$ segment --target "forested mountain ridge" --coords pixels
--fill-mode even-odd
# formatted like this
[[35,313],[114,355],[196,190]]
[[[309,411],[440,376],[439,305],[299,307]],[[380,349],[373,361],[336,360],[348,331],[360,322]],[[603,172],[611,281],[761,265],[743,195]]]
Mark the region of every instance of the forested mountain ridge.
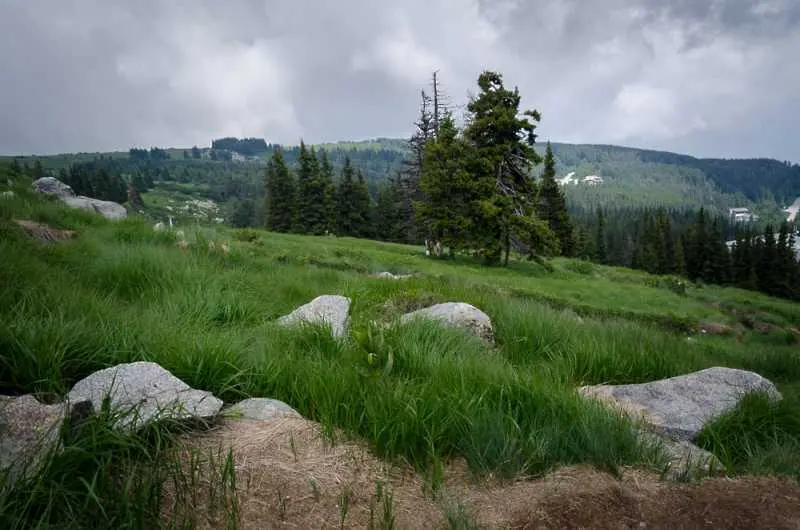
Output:
[[[713,212],[726,213],[728,208],[740,206],[754,208],[760,215],[777,217],[800,193],[800,166],[772,159],[706,159],[668,152],[601,144],[580,144],[552,143],[559,178],[572,174],[579,183],[564,186],[571,210],[593,210],[598,206],[614,209],[621,208],[662,207],[694,210],[702,206]],[[223,202],[233,199],[258,198],[263,191],[263,167],[277,146],[259,139],[222,138],[212,141],[213,148],[132,149],[128,152],[66,154],[47,156],[8,157],[30,165],[40,161],[44,170],[56,172],[76,164],[93,163],[105,166],[112,173],[131,175],[148,171],[155,181],[173,181],[192,186],[193,195]],[[409,153],[406,139],[379,138],[371,140],[326,143],[313,146],[317,151],[327,152],[336,175],[340,174],[345,158],[349,157],[354,167],[362,171],[374,199],[386,182],[398,173]],[[299,154],[299,146],[282,146],[288,167],[295,167]],[[602,183],[593,187],[579,181],[590,175],[600,176]],[[543,154],[545,145],[539,142],[535,147]]]

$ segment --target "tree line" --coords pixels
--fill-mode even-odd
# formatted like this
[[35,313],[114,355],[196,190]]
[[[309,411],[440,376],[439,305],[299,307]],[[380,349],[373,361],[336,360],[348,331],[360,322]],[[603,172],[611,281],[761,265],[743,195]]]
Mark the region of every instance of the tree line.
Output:
[[[332,234],[356,237],[369,238],[377,236],[374,226],[374,209],[368,188],[362,172],[354,167],[347,157],[338,179],[334,179],[334,169],[326,152],[322,151],[318,157],[314,147],[308,148],[302,141],[299,148],[298,162],[294,171],[289,170],[281,148],[275,149],[265,169],[265,187],[264,224],[268,230],[280,232],[291,232],[315,235]],[[234,213],[234,224],[244,220],[244,214],[239,220]]]
[[751,224],[735,226],[722,216],[712,216],[703,208],[696,212],[659,209],[645,209],[638,220],[632,219],[630,212],[617,211],[610,217],[614,222],[609,226],[609,217],[599,207],[590,227],[580,227],[576,255],[599,263],[628,267],[662,275],[678,275],[696,282],[739,287],[793,300],[800,299],[800,265],[794,251],[795,238],[793,226],[786,222],[781,224],[776,235],[773,225],[767,224],[761,231]]

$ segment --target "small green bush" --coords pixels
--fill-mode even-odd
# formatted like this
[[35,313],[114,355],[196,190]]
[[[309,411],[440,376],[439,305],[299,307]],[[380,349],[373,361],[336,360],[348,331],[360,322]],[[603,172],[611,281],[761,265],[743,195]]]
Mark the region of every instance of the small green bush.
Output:
[[583,260],[568,260],[564,265],[564,269],[578,274],[585,275],[592,275],[595,271],[595,265],[589,261]]
[[237,229],[232,232],[232,236],[234,240],[245,242],[250,242],[250,243],[258,241],[260,238],[259,232],[253,229],[247,228],[240,228],[242,229]]

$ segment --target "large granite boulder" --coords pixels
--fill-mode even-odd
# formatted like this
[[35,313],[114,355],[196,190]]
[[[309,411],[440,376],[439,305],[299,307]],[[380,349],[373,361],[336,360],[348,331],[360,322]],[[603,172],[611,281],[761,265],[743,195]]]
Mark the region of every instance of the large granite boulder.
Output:
[[28,477],[39,471],[48,453],[59,450],[62,445],[61,440],[62,428],[69,415],[86,408],[83,402],[70,405],[66,402],[50,405],[42,404],[31,394],[16,397],[0,396],[0,476],[8,472],[7,486],[11,486],[21,478]]
[[76,383],[68,395],[70,401],[90,400],[95,411],[99,411],[106,396],[110,396],[110,409],[121,413],[117,425],[120,429],[138,428],[150,422],[162,419],[171,419],[182,420],[186,419],[207,420],[216,416],[223,405],[222,401],[209,392],[194,389],[157,364],[150,362],[133,362],[98,371]]
[[347,297],[336,295],[321,295],[310,302],[298,308],[288,315],[283,316],[278,319],[278,324],[289,326],[303,323],[315,325],[320,324],[329,324],[333,336],[338,338],[346,335],[349,325],[349,311],[351,300]]
[[746,393],[763,392],[776,401],[782,397],[772,382],[753,372],[722,367],[715,367],[688,374],[648,383],[612,386],[602,385],[581,387],[580,392],[583,396],[596,398],[629,414],[637,419],[641,419],[656,432],[675,440],[692,441],[708,422],[736,408]]
[[401,318],[401,322],[405,323],[418,318],[434,320],[442,324],[462,329],[482,339],[490,345],[494,345],[494,337],[491,319],[483,312],[470,304],[457,302],[449,302],[436,305],[405,314]]
[[42,177],[33,183],[34,190],[40,193],[54,196],[71,207],[90,211],[101,214],[108,219],[116,220],[126,218],[127,216],[127,210],[121,205],[111,201],[107,201],[81,196],[76,196],[71,187],[52,177]]
[[248,398],[226,409],[223,414],[245,419],[258,420],[269,420],[281,417],[291,417],[302,418],[300,414],[287,404],[278,400],[266,398]]

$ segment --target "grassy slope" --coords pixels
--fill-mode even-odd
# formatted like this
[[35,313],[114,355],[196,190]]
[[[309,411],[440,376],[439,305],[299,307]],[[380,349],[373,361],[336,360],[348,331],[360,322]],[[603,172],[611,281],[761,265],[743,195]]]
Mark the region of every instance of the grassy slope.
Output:
[[[800,325],[800,306],[732,289],[690,287],[685,297],[651,285],[652,277],[636,272],[556,259],[553,271],[521,261],[506,269],[487,269],[471,262],[439,262],[426,259],[419,248],[342,238],[322,238],[209,229],[188,235],[196,242],[188,251],[179,249],[169,234],[153,232],[148,221],[131,219],[116,224],[36,198],[19,188],[17,199],[0,201],[0,393],[40,392],[57,399],[79,378],[116,363],[144,360],[156,361],[194,387],[210,390],[229,403],[245,396],[268,396],[286,401],[305,416],[328,427],[339,426],[366,439],[378,454],[404,458],[422,468],[436,470],[447,457],[464,456],[474,471],[537,474],[560,464],[587,462],[605,469],[653,463],[652,456],[638,444],[622,419],[577,397],[573,389],[579,384],[644,382],[717,365],[747,368],[775,380],[787,398],[776,408],[754,400],[704,433],[703,444],[713,448],[735,472],[800,473],[800,357],[794,335],[785,329]],[[500,345],[496,353],[460,333],[420,324],[384,330],[374,324],[431,303],[449,300],[471,302],[491,315]],[[339,344],[320,329],[288,330],[277,328],[274,319],[317,296],[328,293],[352,297],[352,338]],[[687,342],[685,329],[702,321],[735,323],[734,308],[781,327],[767,336],[743,329],[737,338],[701,336]],[[47,247],[30,240],[8,219],[28,218],[80,232],[77,240]],[[422,272],[419,278],[398,282],[369,278],[371,271]],[[207,238],[232,244],[230,255],[207,251]]]

